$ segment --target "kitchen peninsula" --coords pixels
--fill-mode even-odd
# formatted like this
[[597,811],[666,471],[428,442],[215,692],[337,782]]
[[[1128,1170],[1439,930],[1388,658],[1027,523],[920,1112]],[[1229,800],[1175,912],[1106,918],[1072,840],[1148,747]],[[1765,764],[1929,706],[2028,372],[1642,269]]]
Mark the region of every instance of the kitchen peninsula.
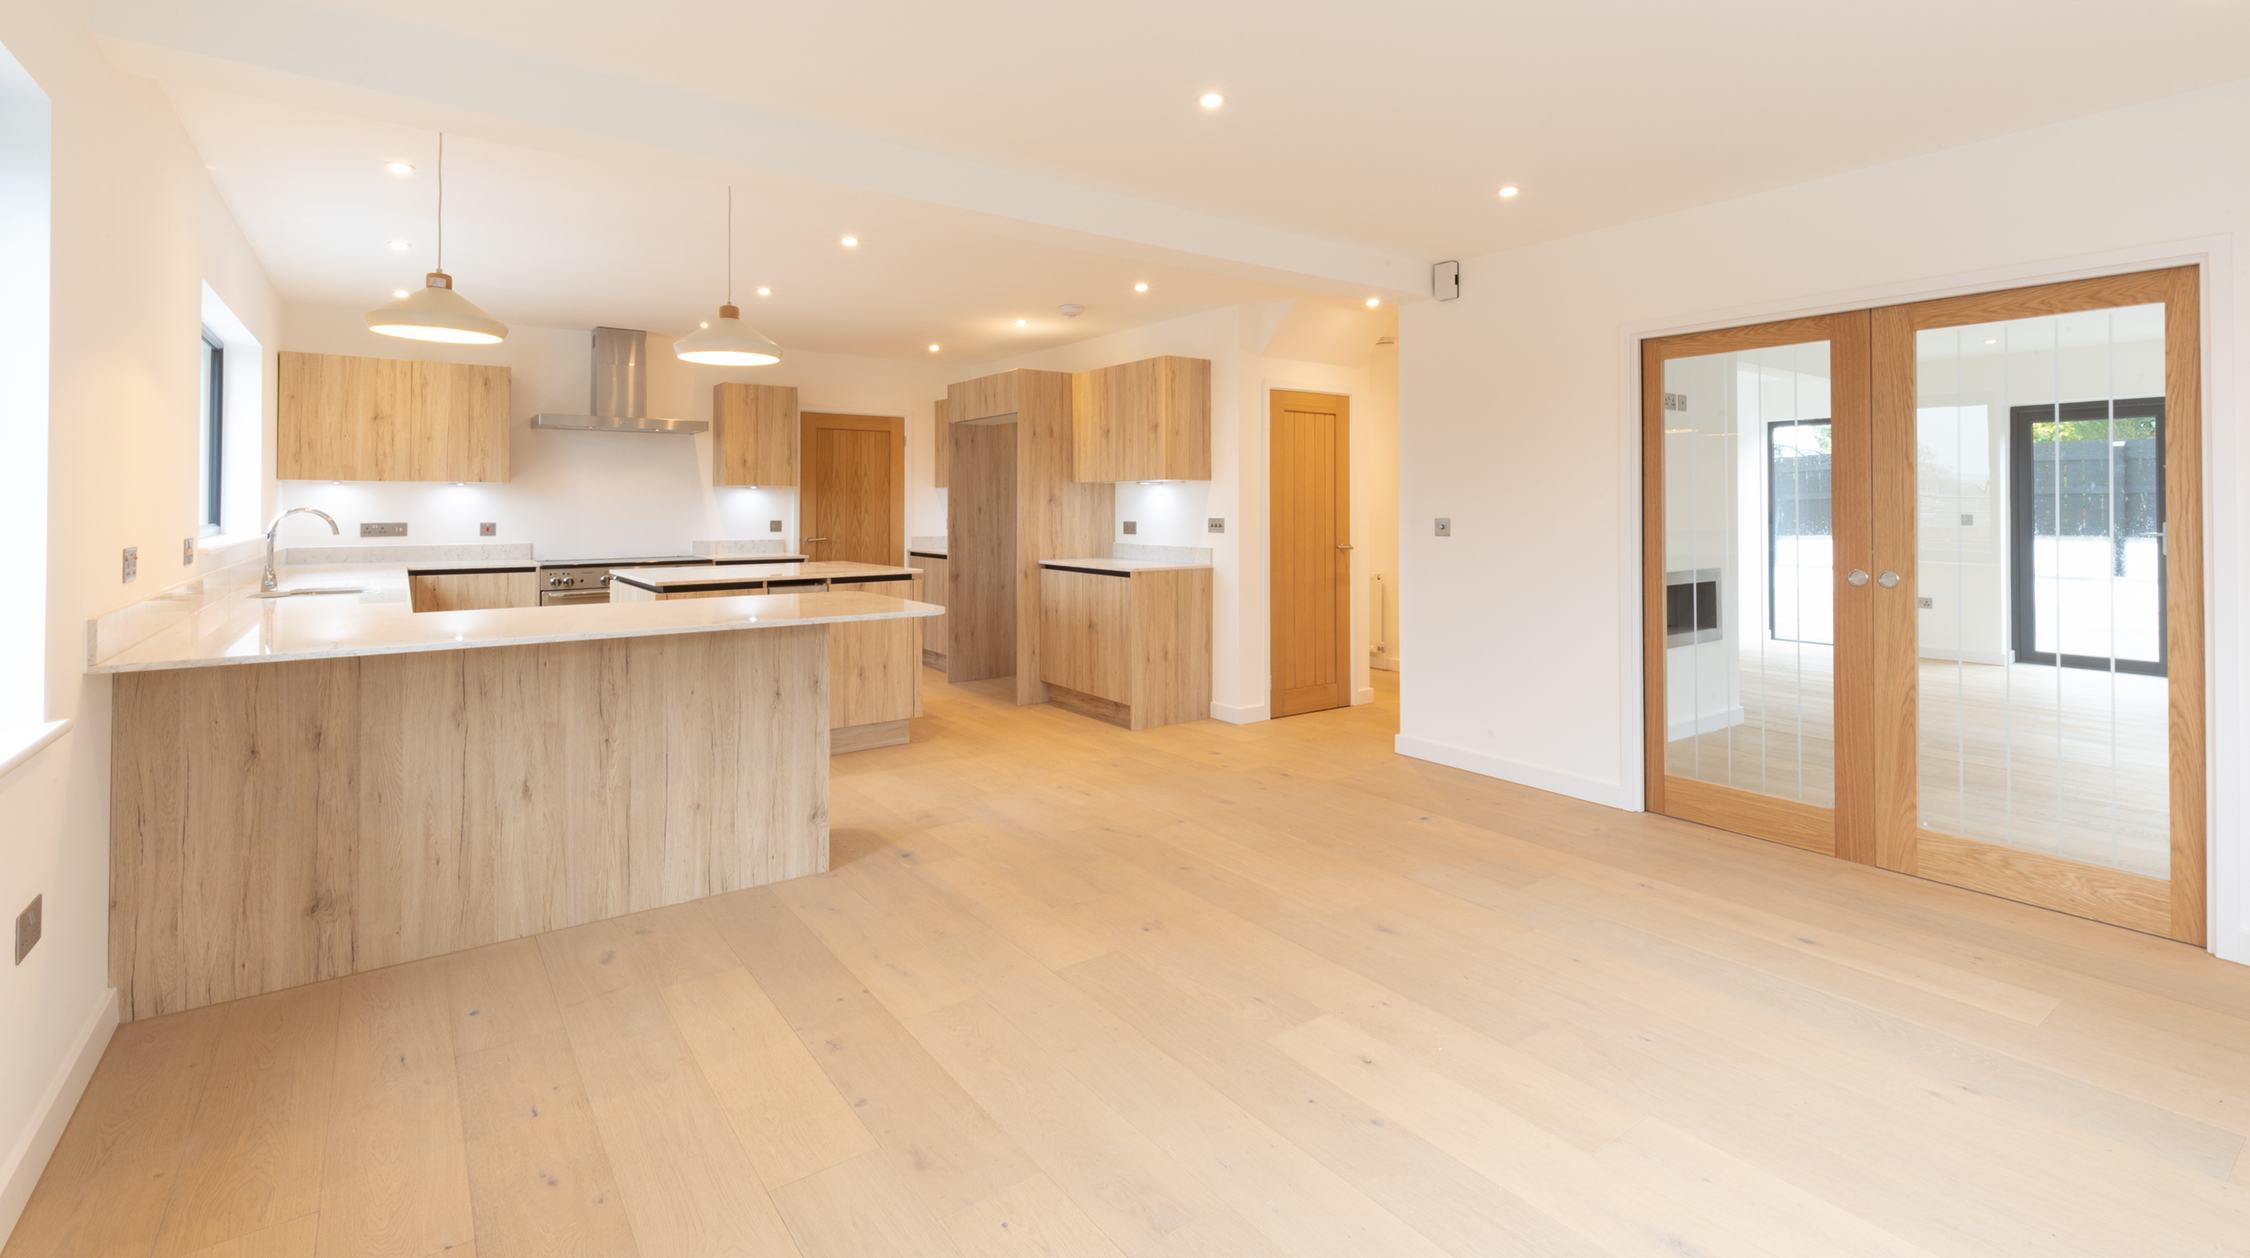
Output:
[[414,613],[404,569],[357,564],[289,569],[282,589],[351,583],[363,592],[275,598],[221,596],[141,640],[89,660],[89,672],[114,675],[111,973],[127,1018],[148,1017],[817,872],[827,868],[831,627],[893,621],[910,627],[939,608],[870,592],[778,593],[648,603]]

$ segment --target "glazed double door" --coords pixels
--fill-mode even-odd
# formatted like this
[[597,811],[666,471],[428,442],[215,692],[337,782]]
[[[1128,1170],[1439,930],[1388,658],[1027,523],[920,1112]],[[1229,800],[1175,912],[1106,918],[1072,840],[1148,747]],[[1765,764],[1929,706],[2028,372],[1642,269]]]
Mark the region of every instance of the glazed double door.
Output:
[[1647,800],[1650,810],[2199,944],[2205,936],[2205,775],[2197,272],[2183,267],[1651,340],[1643,343],[1645,636]]

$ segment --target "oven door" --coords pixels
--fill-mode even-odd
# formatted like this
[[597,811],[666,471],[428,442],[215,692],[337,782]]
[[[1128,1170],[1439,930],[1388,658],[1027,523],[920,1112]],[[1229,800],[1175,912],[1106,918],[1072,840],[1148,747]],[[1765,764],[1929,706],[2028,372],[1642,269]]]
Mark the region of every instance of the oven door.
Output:
[[583,588],[545,590],[540,593],[540,606],[547,607],[594,604],[605,604],[610,601],[608,590],[604,588],[587,589]]

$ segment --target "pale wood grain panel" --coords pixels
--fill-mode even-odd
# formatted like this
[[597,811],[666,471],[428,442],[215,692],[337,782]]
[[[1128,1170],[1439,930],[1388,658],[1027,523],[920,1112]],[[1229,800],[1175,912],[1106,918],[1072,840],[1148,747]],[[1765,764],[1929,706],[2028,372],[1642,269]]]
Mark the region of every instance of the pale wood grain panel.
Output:
[[1835,811],[1792,800],[1686,777],[1667,776],[1664,787],[1667,815],[1828,854],[1836,854]]
[[1814,316],[1649,339],[1642,342],[1645,362],[1651,353],[1657,361],[1760,349],[1830,339],[1834,332],[1832,316]]
[[913,1255],[917,1258],[958,1258],[958,1251],[929,1207],[916,1196],[899,1169],[879,1152],[871,1152],[775,1189],[773,1198],[805,1258],[858,1258],[875,1255]]
[[[922,569],[920,601],[944,607],[950,592],[949,558],[910,554],[907,565]],[[925,665],[943,671],[946,667],[946,652],[949,647],[950,632],[943,617],[934,617],[922,622],[922,657]]]
[[2169,935],[2175,939],[2200,946],[2206,942],[2207,778],[2203,503],[2200,274],[2194,266],[2164,272],[2166,332],[2166,476],[2167,652],[2170,710],[2170,817],[2171,835]]
[[410,481],[505,481],[510,478],[511,372],[508,367],[285,352],[278,354],[277,475],[283,479]]
[[529,1037],[561,1031],[560,1015],[536,944],[530,940],[515,940],[451,954],[445,958],[448,1006],[456,1057],[463,1057]]
[[798,392],[794,386],[724,383],[713,386],[713,417],[712,424],[714,484],[725,486],[794,486],[799,484],[800,430]]
[[423,1258],[473,1240],[470,1194],[443,961],[432,960],[344,978],[338,985],[339,1010],[332,1077],[328,1091],[327,1145],[320,1163],[319,1251],[354,1258]]
[[[832,729],[898,721],[922,715],[922,620],[902,620],[840,623],[829,627],[830,721]],[[923,577],[863,584],[838,581],[833,587],[920,601]]]
[[1909,308],[1891,307],[1872,311],[1872,420],[1869,474],[1870,574],[1895,570],[1902,579],[1897,589],[1883,590],[1873,582],[1838,599],[1868,605],[1868,690],[1873,706],[1865,763],[1871,772],[1874,863],[1887,869],[1916,874],[1915,847],[1919,818],[1917,758],[1919,685],[1918,652],[1919,629],[1914,600],[1917,551],[1917,400],[1915,334]]
[[539,605],[538,574],[532,571],[497,573],[411,574],[409,580],[411,605],[414,612],[428,612],[516,607],[535,607]]
[[1074,479],[1088,483],[1170,479],[1207,481],[1210,477],[1210,360],[1166,356],[1073,374]]
[[2171,925],[2171,893],[2167,882],[2031,851],[1959,838],[1923,828],[1917,836],[1917,871],[1920,876],[2154,934],[2168,935]]
[[1011,675],[1017,667],[1018,531],[1018,424],[950,424],[952,486],[948,492],[948,612],[945,622],[948,680],[957,683]]
[[1050,683],[1126,706],[1134,698],[1135,602],[1136,578],[1043,568],[1037,571],[1037,589],[1042,611],[1042,678]]
[[1350,644],[1350,530],[1349,402],[1342,396],[1274,390],[1270,397],[1270,703],[1273,716],[1280,717],[1351,705],[1353,677]]
[[846,727],[832,727],[830,733],[830,754],[837,755],[905,744],[911,741],[910,720],[899,719]]
[[1019,408],[1018,378],[1015,372],[1004,372],[965,382],[949,385],[947,397],[947,421],[953,424],[983,420],[1017,413]]
[[2175,277],[2181,270],[2193,274],[2193,267],[2140,272],[1943,298],[1906,307],[1915,328],[1940,328],[2149,303],[2169,302],[2175,294]]
[[[410,961],[824,869],[827,858],[828,631],[825,625],[134,674],[115,691],[111,922],[124,1017],[142,1017]],[[893,644],[885,658],[912,714],[921,679],[909,644]]]
[[899,565],[903,561],[905,504],[905,439],[903,418],[804,412],[801,422],[800,517],[803,547],[814,560]]
[[1213,570],[1206,569],[1137,572],[1129,579],[1132,592],[1132,728],[1139,730],[1207,718],[1210,707],[1213,647]]
[[[644,589],[621,582],[613,581],[608,588],[608,601],[612,603],[627,603],[660,601],[664,596],[655,591]],[[736,591],[727,591],[723,593],[732,594]]]
[[1071,381],[1069,373],[1019,370],[1017,376],[1017,505],[1016,695],[1018,704],[1044,703],[1048,695],[1041,677],[1039,640],[1042,611],[1036,594],[1041,559],[1108,556],[1115,515],[1115,485],[1104,483],[1080,483],[1074,476]]
[[179,1254],[314,1213],[319,1206],[337,1025],[338,989],[332,982],[236,1001],[225,1010],[226,1022],[214,1046],[195,1125],[183,1151],[169,1209],[156,1244],[156,1254]]
[[[1880,571],[1874,555],[1874,371],[1871,316],[1861,310],[1832,316],[1830,355],[1831,524],[1833,553],[1830,590],[1836,658],[1848,660],[1868,660],[1875,647],[1874,587],[1851,587],[1840,578],[1852,569]],[[1874,776],[1863,768],[1877,761],[1869,736],[1885,726],[1872,672],[1863,666],[1836,670],[1831,687],[1832,717],[1836,738],[1833,825],[1835,856],[1867,865],[1876,862],[1878,829]]]
[[[466,1157],[479,1249],[491,1258],[633,1258],[643,1252],[636,1244],[606,1148],[594,1119],[569,1038],[559,1027],[460,1055],[457,1064]],[[522,945],[537,962],[537,945],[525,940]],[[499,994],[479,992],[479,1004]]]
[[932,429],[932,451],[934,488],[947,488],[951,446],[948,417],[949,399],[941,398],[935,401]]

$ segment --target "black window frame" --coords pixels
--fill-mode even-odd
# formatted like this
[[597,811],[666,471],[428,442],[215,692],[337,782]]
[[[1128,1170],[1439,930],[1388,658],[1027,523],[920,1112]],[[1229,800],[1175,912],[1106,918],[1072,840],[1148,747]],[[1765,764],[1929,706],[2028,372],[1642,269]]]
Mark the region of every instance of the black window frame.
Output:
[[[2016,662],[2098,671],[2163,676],[2168,674],[2169,593],[2166,476],[2165,397],[2156,396],[2062,403],[2041,403],[2013,406],[2010,412],[2010,554],[2011,644]],[[2036,649],[2036,602],[2033,546],[2035,537],[2034,426],[2039,423],[2152,418],[2155,456],[2154,500],[2159,544],[2158,583],[2158,658],[2154,661],[2048,653]],[[2110,495],[2112,519],[2117,491],[2113,481]]]
[[225,342],[206,325],[201,331],[206,377],[206,394],[203,400],[207,421],[206,430],[198,436],[204,463],[200,488],[204,498],[199,521],[199,530],[204,536],[223,532],[223,457],[225,449],[224,364]]

